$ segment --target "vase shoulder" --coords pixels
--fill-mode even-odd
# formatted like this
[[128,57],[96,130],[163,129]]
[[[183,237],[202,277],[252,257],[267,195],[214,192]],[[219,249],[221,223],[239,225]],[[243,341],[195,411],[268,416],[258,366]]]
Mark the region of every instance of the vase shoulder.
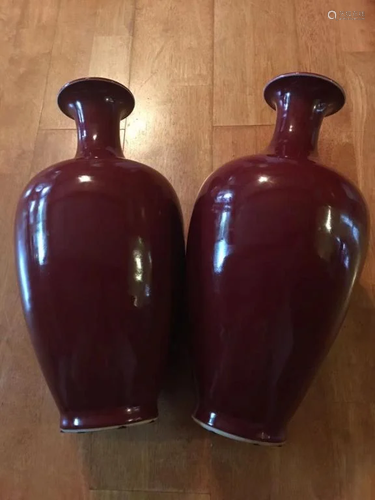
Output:
[[222,190],[228,190],[234,195],[249,193],[277,191],[283,190],[287,201],[290,191],[299,191],[311,196],[320,198],[323,203],[330,201],[334,204],[353,202],[362,206],[363,210],[367,210],[365,201],[358,188],[347,178],[333,169],[324,165],[318,161],[309,159],[292,159],[260,154],[239,158],[225,164],[212,173],[206,180],[201,189],[200,196],[210,195],[219,193],[219,198]]
[[71,191],[84,191],[93,193],[97,191],[116,190],[126,197],[130,195],[135,197],[145,195],[151,190],[161,191],[165,197],[172,198],[174,202],[178,203],[177,196],[169,181],[161,174],[152,168],[141,163],[122,158],[96,159],[79,158],[59,162],[43,170],[33,177],[24,190],[22,198],[38,195],[44,189],[56,190],[62,187]]

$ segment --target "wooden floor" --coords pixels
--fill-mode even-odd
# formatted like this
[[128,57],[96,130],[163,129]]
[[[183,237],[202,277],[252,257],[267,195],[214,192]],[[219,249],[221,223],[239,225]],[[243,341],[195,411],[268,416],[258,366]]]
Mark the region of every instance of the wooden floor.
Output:
[[[56,92],[66,81],[87,75],[109,77],[128,85],[136,96],[136,109],[122,129],[126,157],[152,165],[170,179],[182,201],[186,228],[197,191],[205,177],[214,169],[235,156],[259,151],[270,140],[275,117],[262,98],[262,88],[271,77],[289,71],[314,71],[336,79],[347,91],[347,106],[338,114],[325,120],[320,139],[322,160],[353,180],[361,188],[373,213],[375,204],[375,1],[342,0],[332,3],[316,0],[2,0],[0,8],[0,447],[0,500],[375,500],[375,266],[374,239],[372,235],[367,263],[340,335],[308,395],[290,425],[288,443],[282,448],[271,449],[251,446],[215,436],[196,426],[189,417],[193,404],[192,388],[184,368],[172,377],[161,399],[159,423],[132,429],[80,435],[60,435],[58,413],[39,370],[23,320],[15,278],[12,242],[12,226],[16,202],[23,186],[33,174],[57,161],[73,157],[76,143],[74,125],[56,106]],[[328,19],[328,9],[365,11],[365,20],[337,21]]]

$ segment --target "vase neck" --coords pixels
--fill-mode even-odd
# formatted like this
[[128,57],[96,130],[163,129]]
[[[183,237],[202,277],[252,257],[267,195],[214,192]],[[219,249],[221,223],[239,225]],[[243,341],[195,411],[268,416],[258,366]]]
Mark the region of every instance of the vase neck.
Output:
[[267,101],[277,112],[277,119],[273,137],[266,153],[287,158],[302,158],[317,157],[317,146],[320,128],[324,117],[334,113],[342,107],[345,101],[345,97],[341,88],[334,82],[318,75],[308,74],[292,74],[279,77],[268,84],[265,90],[265,97]]
[[302,157],[317,156],[317,145],[321,124],[325,115],[326,109],[318,104],[309,101],[298,96],[287,93],[281,95],[277,103],[277,119],[273,137],[267,151],[272,154],[282,157]]
[[100,102],[85,102],[82,100],[71,104],[71,111],[76,123],[77,129],[77,147],[76,158],[87,158],[124,157],[120,137],[120,112],[113,107],[110,103]]
[[130,91],[119,83],[104,78],[85,78],[68,83],[60,92],[58,98],[59,107],[66,115],[75,120],[77,128],[78,142],[76,158],[95,158],[124,157],[120,137],[120,121],[129,115],[134,107],[134,99]]

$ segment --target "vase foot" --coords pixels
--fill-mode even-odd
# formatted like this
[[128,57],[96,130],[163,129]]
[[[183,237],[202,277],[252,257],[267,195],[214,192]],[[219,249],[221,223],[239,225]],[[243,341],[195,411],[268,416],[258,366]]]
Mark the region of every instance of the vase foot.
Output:
[[60,425],[60,429],[62,433],[83,432],[91,432],[105,430],[115,429],[150,423],[154,421],[158,418],[158,413],[156,405],[148,406],[124,407],[101,411],[66,412],[61,414]]
[[198,409],[192,416],[193,420],[199,425],[209,431],[231,439],[257,445],[268,446],[282,446],[285,442],[285,436],[284,432],[274,434],[267,433],[257,426],[245,421],[219,413]]

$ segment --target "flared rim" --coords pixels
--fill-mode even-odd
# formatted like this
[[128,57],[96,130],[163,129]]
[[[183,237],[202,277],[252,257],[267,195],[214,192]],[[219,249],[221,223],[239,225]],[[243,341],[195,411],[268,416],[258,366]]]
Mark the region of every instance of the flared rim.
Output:
[[69,104],[76,98],[82,98],[84,94],[89,92],[116,100],[119,104],[123,106],[123,110],[121,114],[121,119],[126,118],[133,111],[135,104],[135,98],[131,91],[124,85],[114,80],[101,77],[83,77],[66,83],[58,92],[57,101],[58,106],[63,113],[70,118],[73,118],[71,113]]
[[276,109],[275,103],[273,97],[278,88],[288,83],[288,80],[297,82],[297,81],[301,82],[305,79],[309,83],[315,83],[320,92],[327,95],[329,102],[329,107],[327,111],[326,116],[332,115],[340,110],[344,105],[346,101],[346,96],[345,91],[341,85],[334,80],[326,76],[320,74],[307,72],[291,72],[276,76],[267,83],[264,88],[263,91],[264,98],[269,106],[273,109]]

